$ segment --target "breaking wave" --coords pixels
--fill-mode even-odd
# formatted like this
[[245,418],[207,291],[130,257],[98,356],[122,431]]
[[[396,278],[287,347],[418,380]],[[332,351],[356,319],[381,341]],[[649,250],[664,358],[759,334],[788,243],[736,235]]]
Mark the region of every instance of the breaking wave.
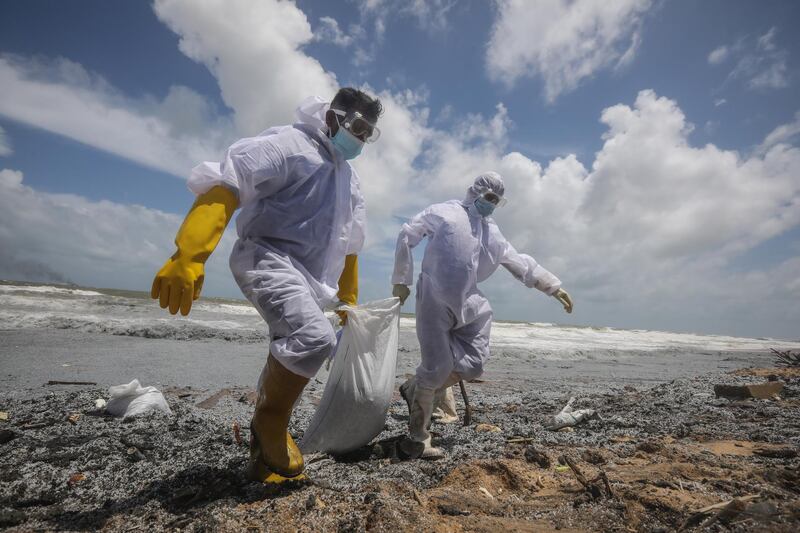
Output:
[[214,339],[247,343],[263,342],[267,337],[265,326],[258,330],[237,322],[221,320],[213,320],[209,321],[192,319],[178,321],[170,318],[125,319],[92,315],[69,315],[46,312],[16,312],[0,311],[0,327],[7,329],[42,328],[76,330],[88,333],[96,333],[157,339],[192,340]]
[[[158,339],[191,340],[214,339],[243,343],[262,343],[268,338],[266,326],[256,310],[248,302],[241,300],[203,299],[194,303],[190,317],[170,316],[147,294],[137,292],[0,282],[0,329],[38,328],[75,330],[85,332]],[[539,359],[552,360],[572,360],[589,359],[608,360],[651,353],[667,356],[671,353],[692,353],[700,357],[716,352],[763,352],[769,349],[800,349],[798,342],[638,330],[627,330],[604,327],[561,326],[549,323],[495,322],[492,326],[492,351],[495,357],[508,357],[522,361]],[[416,349],[414,318],[403,316],[400,321],[404,351]]]

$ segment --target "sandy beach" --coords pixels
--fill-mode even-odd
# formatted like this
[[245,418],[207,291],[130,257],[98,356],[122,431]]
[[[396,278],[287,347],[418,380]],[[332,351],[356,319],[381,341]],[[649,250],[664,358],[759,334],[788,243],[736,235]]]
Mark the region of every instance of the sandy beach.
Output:
[[[482,380],[467,385],[474,413],[471,426],[434,424],[432,431],[448,457],[438,462],[398,461],[395,446],[407,425],[407,406],[396,393],[383,433],[369,446],[345,457],[307,456],[309,483],[274,491],[244,480],[253,386],[265,359],[266,332],[258,314],[242,302],[201,299],[189,319],[169,317],[142,293],[9,283],[0,284],[0,410],[8,415],[1,423],[0,526],[10,530],[363,531],[672,531],[681,528],[712,531],[796,531],[800,525],[800,371],[775,368],[769,349],[800,350],[800,342],[670,333],[498,322],[493,329],[492,358]],[[94,409],[95,398],[107,398],[107,387],[135,379],[164,391],[174,416],[155,414],[123,422]],[[597,409],[600,418],[554,433],[541,425],[572,397],[577,397],[576,407]],[[780,393],[767,399],[735,400],[714,397],[714,385],[771,382],[783,383]],[[402,318],[397,385],[415,368],[419,355],[412,318]],[[291,433],[301,436],[322,394],[325,371],[309,384],[290,424]],[[97,385],[47,385],[48,381],[83,381]],[[232,426],[240,427],[238,443]]]

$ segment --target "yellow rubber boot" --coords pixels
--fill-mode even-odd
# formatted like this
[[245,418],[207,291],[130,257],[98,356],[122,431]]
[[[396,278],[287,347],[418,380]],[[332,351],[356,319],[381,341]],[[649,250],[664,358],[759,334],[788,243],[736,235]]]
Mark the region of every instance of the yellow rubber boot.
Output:
[[250,440],[250,457],[248,465],[248,478],[254,481],[260,482],[269,485],[277,485],[285,483],[300,482],[307,480],[307,476],[303,473],[290,477],[282,476],[269,470],[263,460],[261,448],[252,423],[249,431],[251,431]]
[[[358,294],[358,255],[348,255],[345,259],[345,265],[338,284],[339,290],[337,295],[340,301],[354,306],[357,304]],[[342,325],[346,324],[347,314],[343,311],[337,311],[341,321]]]
[[161,308],[169,308],[170,314],[176,314],[180,310],[182,315],[189,315],[193,300],[199,298],[204,279],[204,264],[217,245],[238,204],[238,200],[235,194],[225,187],[217,186],[198,197],[186,217],[175,239],[177,250],[156,275],[151,288],[151,298],[159,299]]
[[262,482],[270,482],[267,478],[271,473],[287,478],[295,478],[304,472],[304,463],[302,454],[287,430],[293,405],[310,379],[292,373],[280,364],[273,356],[269,355],[262,381],[251,426],[249,477]]

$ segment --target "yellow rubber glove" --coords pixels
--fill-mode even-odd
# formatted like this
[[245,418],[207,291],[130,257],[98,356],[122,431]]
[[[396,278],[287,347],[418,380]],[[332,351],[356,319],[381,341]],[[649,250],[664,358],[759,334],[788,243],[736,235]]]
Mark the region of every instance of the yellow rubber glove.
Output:
[[159,299],[161,308],[169,308],[170,314],[176,314],[180,308],[182,316],[188,315],[194,299],[199,298],[204,278],[204,264],[217,245],[238,204],[238,199],[233,192],[223,186],[216,186],[198,197],[186,217],[175,239],[177,250],[156,275],[151,290],[151,298]]
[[[340,301],[353,306],[357,305],[358,293],[358,259],[357,255],[348,255],[345,259],[345,266],[338,282],[339,290],[337,295]],[[336,311],[341,320],[341,324],[345,325],[347,321],[347,316],[345,311]]]

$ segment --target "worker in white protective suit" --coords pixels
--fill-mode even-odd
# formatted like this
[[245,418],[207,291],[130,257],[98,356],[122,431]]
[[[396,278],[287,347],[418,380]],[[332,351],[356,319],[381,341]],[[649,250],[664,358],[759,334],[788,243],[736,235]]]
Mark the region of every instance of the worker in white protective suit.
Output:
[[160,299],[161,307],[187,315],[203,284],[204,263],[216,246],[235,209],[241,208],[236,223],[238,237],[230,257],[230,268],[239,287],[267,323],[270,336],[269,355],[258,382],[258,396],[251,426],[249,477],[268,484],[303,478],[303,457],[287,430],[292,407],[307,383],[335,350],[336,338],[333,327],[323,312],[342,303],[357,304],[357,255],[365,239],[365,209],[358,176],[349,161],[359,154],[364,144],[376,140],[380,133],[375,123],[382,112],[381,102],[358,90],[343,87],[329,103],[318,97],[308,98],[297,107],[295,124],[270,128],[259,135],[237,141],[227,151],[221,164],[206,162],[194,168],[187,185],[198,197],[175,238],[178,250],[159,271],[153,283],[152,297]]
[[402,442],[401,448],[408,456],[434,459],[444,456],[440,449],[431,446],[429,427],[435,399],[441,402],[445,391],[461,380],[475,379],[481,375],[488,357],[492,309],[476,284],[488,279],[501,264],[525,285],[555,297],[569,314],[572,310],[572,301],[558,279],[528,255],[518,253],[505,238],[491,215],[495,208],[505,203],[503,179],[496,172],[487,172],[477,177],[463,201],[454,200],[432,205],[404,224],[398,236],[393,277],[393,294],[404,302],[410,293],[413,276],[412,249],[427,236],[428,242],[424,255],[416,292],[416,326],[422,359],[415,376],[401,385],[401,393],[409,405],[409,438]]

